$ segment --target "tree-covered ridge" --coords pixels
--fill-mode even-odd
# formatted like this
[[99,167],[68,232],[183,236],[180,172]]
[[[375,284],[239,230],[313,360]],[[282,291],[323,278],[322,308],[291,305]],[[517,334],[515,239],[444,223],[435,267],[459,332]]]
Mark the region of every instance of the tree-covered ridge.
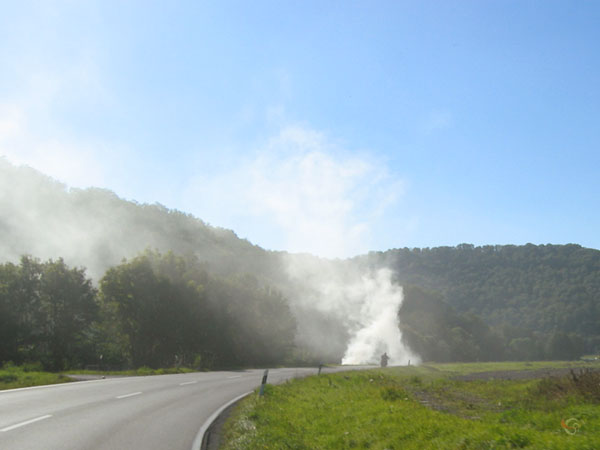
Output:
[[233,231],[211,226],[191,215],[156,204],[142,204],[122,199],[109,190],[96,188],[80,189],[71,188],[27,166],[15,167],[0,157],[0,231],[3,237],[0,241],[0,261],[17,261],[22,255],[29,254],[43,259],[62,258],[69,264],[85,267],[94,279],[98,280],[107,269],[117,264],[124,258],[132,258],[149,248],[156,249],[164,253],[171,251],[177,254],[194,256],[210,264],[210,271],[224,275],[232,273],[250,273],[261,276],[272,272],[278,261],[278,253],[268,252],[244,239],[238,238]]
[[[26,292],[15,288],[14,281],[28,272],[18,262],[22,255],[34,255],[48,262],[25,258],[39,273],[60,262],[64,271],[78,270],[81,283],[92,291],[98,311],[90,327],[73,335],[82,353],[113,359],[113,364],[130,364],[134,358],[152,362],[174,353],[189,360],[192,354],[215,364],[244,364],[259,360],[252,353],[263,344],[247,348],[237,342],[249,342],[266,330],[281,325],[297,331],[293,354],[305,360],[340,361],[350,334],[342,302],[336,312],[319,307],[318,302],[327,302],[316,287],[330,274],[336,285],[351,284],[352,279],[383,267],[393,270],[395,283],[408,287],[406,304],[410,303],[411,286],[429,291],[441,301],[436,307],[447,314],[439,315],[425,299],[412,313],[400,312],[409,346],[431,359],[487,359],[489,333],[502,348],[493,359],[516,359],[569,357],[580,352],[600,352],[600,251],[573,245],[473,246],[403,249],[375,252],[347,260],[327,260],[311,256],[268,251],[239,238],[231,231],[213,227],[190,215],[158,205],[139,204],[102,189],[72,189],[32,169],[13,166],[0,158],[0,262],[13,261],[2,266],[2,276],[9,280],[0,285],[0,335],[7,338],[0,345],[5,358],[16,360],[35,353],[40,334],[52,332],[43,322],[52,293],[41,295],[41,287]],[[212,318],[202,329],[209,330],[218,318],[223,318],[222,336],[210,334],[221,343],[217,353],[213,344],[200,348],[180,344],[184,336],[195,336],[191,325],[177,337],[159,326],[165,341],[150,351],[135,346],[135,331],[115,315],[111,326],[106,316],[125,309],[115,310],[121,290],[109,291],[128,277],[146,277],[153,290],[138,289],[127,294],[139,299],[147,295],[148,308],[164,309],[164,303],[184,309],[201,324],[206,317]],[[120,336],[112,347],[90,350],[81,346],[102,342],[99,336]],[[286,300],[276,301],[260,290],[269,285],[284,293]],[[187,275],[175,275],[179,269],[165,269],[172,263],[174,268],[185,266]],[[289,345],[289,335],[279,329],[282,344]],[[289,267],[311,268],[293,276]],[[245,329],[241,320],[246,315],[253,325]],[[452,351],[447,352],[435,342],[448,343]],[[143,252],[148,248],[156,250],[169,257]],[[293,353],[276,350],[278,357]],[[201,290],[195,293],[188,283],[195,285]],[[164,315],[168,323],[175,311]],[[273,319],[271,310],[281,312]],[[19,333],[9,335],[15,326]],[[232,326],[234,338],[227,333]]]
[[558,331],[547,333],[520,328],[506,323],[498,326],[490,326],[477,315],[470,313],[459,313],[443,299],[442,295],[434,291],[429,291],[416,286],[409,285],[404,287],[404,301],[399,310],[398,317],[403,342],[425,361],[446,362],[467,361],[544,360],[570,360],[577,359],[585,353],[587,345],[589,352],[597,351],[597,340],[587,339],[577,334]]
[[455,247],[443,247],[428,249],[410,249],[391,250],[375,257],[378,262],[393,268],[400,283],[412,283],[440,291],[449,303],[459,311],[479,314],[491,323],[509,322],[520,327],[542,331],[562,330],[583,333],[600,333],[600,251],[584,248],[578,245],[557,245],[493,246],[475,247],[466,243]]
[[427,249],[396,249],[381,253],[374,253],[356,259],[363,264],[389,266],[394,270],[397,283],[417,285],[440,293],[446,303],[459,314],[474,314],[481,317],[487,325],[503,330],[509,344],[512,339],[522,339],[521,348],[538,345],[532,333],[538,333],[538,341],[548,340],[557,333],[570,334],[584,342],[585,351],[600,351],[600,251],[584,248],[578,245],[515,245],[475,247],[466,243],[455,247],[443,247]]

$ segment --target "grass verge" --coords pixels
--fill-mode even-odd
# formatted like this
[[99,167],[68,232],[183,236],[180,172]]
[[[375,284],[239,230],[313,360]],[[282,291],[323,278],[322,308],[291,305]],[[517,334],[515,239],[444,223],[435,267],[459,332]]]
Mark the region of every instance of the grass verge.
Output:
[[[574,381],[570,375],[556,378],[503,380],[460,380],[455,375],[469,373],[467,365],[411,367],[333,374],[291,381],[279,386],[267,386],[264,397],[251,396],[240,403],[225,426],[222,448],[227,449],[410,449],[502,449],[522,448],[551,450],[576,449],[600,449],[600,397],[594,397],[600,390],[600,375],[593,372]],[[502,365],[478,364],[475,370],[479,372],[501,370]],[[508,370],[532,369],[522,364],[512,364]],[[561,368],[563,364],[553,364],[549,367]]]
[[5,365],[0,371],[0,390],[12,389],[16,388],[63,383],[68,382],[73,380],[62,374],[51,373],[38,370],[36,368],[32,368],[19,366]]
[[189,373],[196,372],[196,370],[184,367],[174,368],[164,368],[154,369],[146,367],[141,367],[136,369],[117,371],[81,370],[71,370],[62,373],[69,375],[106,375],[129,376],[140,376],[161,375],[183,373]]
[[10,363],[6,363],[0,370],[0,390],[4,390],[25,387],[63,383],[75,381],[72,377],[74,375],[105,375],[128,376],[140,376],[159,375],[194,372],[194,369],[184,368],[167,368],[153,369],[146,367],[131,370],[119,371],[101,371],[79,370],[66,371],[61,373],[46,372],[42,370],[40,364],[26,364],[22,366],[16,366]]

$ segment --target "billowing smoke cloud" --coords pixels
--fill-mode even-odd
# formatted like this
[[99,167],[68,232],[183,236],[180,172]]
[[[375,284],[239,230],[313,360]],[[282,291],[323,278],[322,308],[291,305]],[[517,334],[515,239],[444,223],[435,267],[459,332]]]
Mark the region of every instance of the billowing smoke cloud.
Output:
[[[272,223],[273,227],[283,234],[281,247],[327,257],[345,257],[369,250],[372,229],[380,220],[384,220],[386,210],[402,192],[402,184],[392,178],[384,165],[366,155],[349,154],[332,143],[323,134],[300,127],[291,127],[285,129],[251,160],[224,178],[217,178],[208,183],[203,179],[204,199],[208,190],[216,193],[233,184],[244,185],[237,192],[236,205],[219,205],[219,211],[246,211],[247,216],[257,216]],[[402,343],[397,314],[403,298],[401,287],[393,283],[390,270],[371,271],[360,269],[349,261],[332,261],[306,255],[293,254],[284,259],[293,288],[285,293],[292,301],[298,320],[298,343],[316,354],[330,357],[336,354],[343,355],[343,364],[374,363],[385,350],[393,363],[400,364],[418,360]],[[322,314],[318,317],[310,312],[315,310]]]
[[288,294],[293,300],[295,307],[301,311],[314,308],[343,326],[345,333],[340,333],[328,326],[316,327],[304,321],[299,322],[299,344],[325,356],[333,355],[335,349],[342,348],[342,364],[376,363],[383,352],[387,352],[391,364],[406,364],[409,360],[416,364],[420,359],[402,344],[398,322],[398,312],[403,299],[402,287],[392,281],[392,272],[388,269],[367,270],[349,261],[335,262],[299,255],[288,255],[288,273],[295,283],[295,288]]
[[403,300],[402,287],[392,283],[391,272],[387,269],[380,269],[374,274],[361,277],[358,294],[363,300],[357,320],[357,326],[349,343],[342,361],[343,364],[357,364],[374,360],[374,353],[379,354],[384,350],[389,355],[391,364],[405,364],[411,359],[416,362],[416,359],[402,344],[400,331],[398,325],[397,313]]

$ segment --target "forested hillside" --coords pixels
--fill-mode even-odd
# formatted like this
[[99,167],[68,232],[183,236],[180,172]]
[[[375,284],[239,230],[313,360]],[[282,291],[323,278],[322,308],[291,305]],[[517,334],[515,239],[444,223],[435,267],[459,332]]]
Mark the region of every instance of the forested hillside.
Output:
[[98,280],[108,268],[118,264],[124,258],[134,257],[149,248],[184,255],[193,255],[207,263],[213,273],[225,274],[236,273],[270,274],[277,265],[278,255],[274,252],[268,252],[236,236],[232,231],[208,225],[198,218],[157,204],[149,205],[123,200],[111,191],[96,188],[82,189],[70,189],[65,185],[26,166],[15,167],[0,157],[0,261],[17,261],[24,253],[44,259],[62,257],[68,264],[85,267],[89,275]]
[[[398,283],[420,286],[436,292],[458,314],[478,315],[487,325],[494,327],[506,346],[513,342],[513,351],[507,351],[510,356],[525,359],[529,357],[556,356],[556,352],[542,351],[553,339],[566,341],[565,348],[573,348],[570,354],[585,352],[598,352],[600,348],[600,251],[575,245],[478,246],[463,244],[458,246],[421,249],[397,249],[357,258],[357,262],[374,266],[387,266],[393,269]],[[568,351],[557,352],[564,357],[569,355]]]
[[404,286],[404,302],[397,314],[405,345],[426,360],[568,359],[600,351],[600,251],[573,245],[473,246],[403,249],[376,252],[345,260],[327,260],[310,256],[268,251],[237,237],[234,232],[211,226],[193,216],[158,205],[138,204],[101,189],[72,189],[30,168],[13,166],[0,158],[0,361],[41,361],[48,368],[78,367],[100,363],[117,367],[182,363],[207,367],[317,361],[340,362],[350,338],[360,330],[360,283],[354,285],[354,280],[375,281],[371,275],[381,268],[391,268],[394,283]]

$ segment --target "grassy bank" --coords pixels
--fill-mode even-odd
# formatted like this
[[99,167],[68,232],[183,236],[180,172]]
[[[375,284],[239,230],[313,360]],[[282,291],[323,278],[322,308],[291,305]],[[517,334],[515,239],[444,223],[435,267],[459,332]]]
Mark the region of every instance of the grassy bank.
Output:
[[136,369],[120,371],[107,371],[73,370],[60,373],[53,373],[43,371],[40,365],[36,364],[17,366],[7,363],[0,370],[0,390],[62,383],[74,381],[74,375],[104,375],[127,376],[139,376],[160,375],[180,373],[189,373],[195,371],[188,368],[168,368],[152,369],[147,367],[143,367]]
[[600,368],[600,361],[594,362],[579,360],[577,361],[547,361],[515,362],[508,361],[488,363],[449,363],[427,364],[425,367],[438,370],[452,374],[466,374],[493,371],[511,371],[515,370],[522,371],[545,369],[577,368],[594,367]]
[[527,366],[524,362],[505,365],[483,364],[471,365],[440,365],[342,373],[291,381],[279,386],[268,386],[264,397],[251,396],[242,402],[234,412],[225,429],[225,449],[360,449],[501,449],[518,448],[541,449],[600,449],[600,375],[594,373],[546,379],[537,378],[508,380],[486,379],[467,380],[456,378],[469,373],[508,370],[530,370],[565,365],[542,363]]
[[62,373],[69,375],[98,375],[96,374],[104,375],[127,376],[140,376],[161,375],[183,373],[191,373],[197,370],[183,367],[175,368],[164,368],[154,369],[146,367],[139,367],[141,368],[128,370],[114,371],[86,370],[71,370]]
[[13,366],[9,364],[4,366],[0,370],[0,390],[12,389],[17,388],[62,383],[72,381],[71,379],[64,375],[60,374],[45,372],[34,366]]

